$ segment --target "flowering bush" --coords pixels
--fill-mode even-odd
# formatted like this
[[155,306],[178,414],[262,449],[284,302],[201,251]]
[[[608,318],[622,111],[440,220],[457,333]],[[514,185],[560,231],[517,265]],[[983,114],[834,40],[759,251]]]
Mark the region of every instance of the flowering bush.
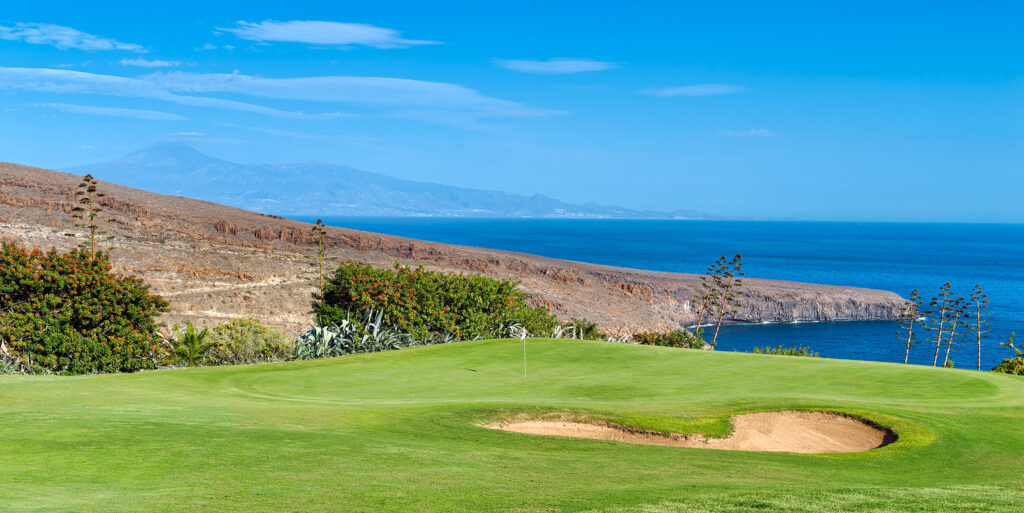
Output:
[[383,313],[383,324],[423,340],[443,334],[462,340],[495,336],[502,325],[520,324],[531,333],[550,333],[558,321],[542,307],[530,307],[525,302],[529,296],[517,288],[518,282],[510,280],[498,280],[478,275],[443,273],[396,264],[393,269],[382,269],[360,263],[343,263],[330,277],[323,294],[314,301],[313,309],[321,326],[340,323],[344,320],[367,315],[371,311]]
[[95,258],[77,249],[68,253],[29,251],[4,242],[0,250],[0,341],[11,359],[17,360],[30,370],[74,374],[97,372],[125,372],[153,368],[161,354],[160,340],[156,333],[156,317],[167,308],[167,302],[149,292],[148,285],[136,278],[113,273],[106,254],[98,253]]

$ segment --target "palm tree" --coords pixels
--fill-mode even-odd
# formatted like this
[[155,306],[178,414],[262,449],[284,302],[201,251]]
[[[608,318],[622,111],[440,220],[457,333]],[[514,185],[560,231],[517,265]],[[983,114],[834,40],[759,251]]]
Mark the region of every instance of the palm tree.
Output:
[[[204,328],[197,333],[192,323],[188,321],[184,332],[176,336],[176,341],[173,345],[173,351],[175,359],[182,363],[186,364],[191,368],[203,362],[209,350],[213,347],[214,343],[205,341],[209,332],[208,328]],[[179,332],[176,325],[174,332]]]

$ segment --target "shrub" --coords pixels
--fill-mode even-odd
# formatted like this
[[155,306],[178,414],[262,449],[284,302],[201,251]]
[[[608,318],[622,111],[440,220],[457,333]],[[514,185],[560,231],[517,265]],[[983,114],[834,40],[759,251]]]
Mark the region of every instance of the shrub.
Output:
[[999,365],[992,369],[992,372],[997,372],[1015,375],[1024,376],[1024,346],[1019,347],[1014,345],[1015,333],[1011,333],[1008,342],[999,344],[1002,346],[1007,347],[1014,351],[1016,357],[1004,359]]
[[167,309],[167,303],[160,297],[150,294],[148,286],[138,278],[113,273],[106,254],[97,253],[95,258],[77,249],[68,253],[28,251],[13,244],[3,243],[0,249],[0,338],[11,356],[31,372],[47,371],[65,374],[128,371],[154,368],[160,352],[160,340],[156,333],[158,315]]
[[674,347],[680,348],[703,349],[707,343],[700,336],[685,329],[678,329],[667,332],[646,332],[638,333],[633,335],[633,340],[640,344],[648,345]]
[[794,347],[785,347],[781,345],[774,347],[755,347],[751,352],[758,354],[766,354],[792,356],[813,357],[819,357],[818,352],[811,351],[809,347],[802,346]]
[[400,331],[397,327],[384,324],[383,312],[371,312],[361,319],[346,318],[335,324],[315,327],[297,338],[294,345],[296,358],[301,360],[341,356],[349,354],[366,353],[400,349],[433,342],[421,342],[412,335]]
[[992,369],[992,372],[996,372],[1022,376],[1024,376],[1024,357],[1020,357],[1018,358],[1004,359],[999,365]]
[[284,332],[263,324],[259,320],[252,318],[240,318],[221,324],[211,329],[207,341],[212,345],[206,356],[207,363],[214,365],[226,365],[285,360],[291,358],[294,352],[294,342]]
[[314,301],[313,309],[321,326],[328,326],[346,321],[361,323],[371,311],[380,315],[383,324],[421,340],[448,335],[460,340],[496,336],[502,325],[520,324],[530,333],[551,333],[558,321],[542,307],[530,307],[525,303],[529,296],[517,288],[518,282],[510,280],[499,280],[477,275],[434,272],[420,267],[415,269],[397,264],[391,269],[382,269],[364,264],[349,262],[341,265],[332,273],[321,298]]

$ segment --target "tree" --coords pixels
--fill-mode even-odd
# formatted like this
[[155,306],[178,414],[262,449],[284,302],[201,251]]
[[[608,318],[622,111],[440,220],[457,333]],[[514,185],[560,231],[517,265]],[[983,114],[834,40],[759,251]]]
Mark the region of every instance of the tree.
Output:
[[981,359],[983,339],[989,336],[989,328],[991,324],[987,317],[988,299],[986,294],[984,294],[980,284],[976,284],[970,296],[971,307],[968,312],[970,320],[968,327],[973,334],[977,349],[977,370],[981,371]]
[[899,325],[901,329],[906,330],[907,335],[905,342],[906,350],[904,363],[907,364],[909,360],[909,355],[912,345],[917,343],[914,332],[915,323],[921,315],[922,300],[918,289],[914,289],[909,296],[909,300],[905,302],[903,312],[904,324]]
[[68,253],[28,251],[12,244],[1,244],[0,249],[0,336],[9,358],[22,362],[29,370],[71,374],[99,372],[125,372],[153,368],[160,357],[157,317],[167,309],[167,302],[149,292],[149,287],[137,278],[113,273],[106,254],[99,252],[93,257],[78,248]]
[[694,297],[694,305],[698,313],[694,334],[700,337],[703,331],[703,323],[705,315],[709,313],[709,307],[716,302],[717,289],[714,285],[716,276],[715,271],[718,267],[714,264],[707,267],[705,274],[700,277],[701,285]]
[[323,297],[325,286],[324,271],[323,267],[324,263],[324,237],[327,234],[321,219],[317,219],[315,224],[312,229],[312,237],[318,248],[318,261],[317,261],[319,281],[320,297]]
[[[933,366],[937,366],[938,355],[944,338],[944,329],[948,314],[948,310],[953,299],[952,294],[952,287],[950,283],[946,282],[941,286],[938,295],[932,298],[929,304],[929,309],[926,313],[929,318],[932,314],[937,315],[938,326],[935,328],[926,323],[922,325],[926,331],[937,330],[935,350],[933,361]],[[935,320],[930,321],[935,323]]]
[[958,337],[963,335],[962,331],[958,333],[958,327],[968,326],[964,320],[967,304],[963,297],[958,296],[952,302],[948,311],[950,321],[943,367],[952,367],[952,363],[949,358],[951,350],[954,345],[959,345],[956,341]]
[[716,317],[716,329],[710,345],[715,346],[722,322],[726,314],[737,313],[736,308],[739,304],[738,297],[742,295],[742,258],[740,254],[736,254],[732,259],[727,261],[725,256],[720,257],[716,271],[714,283],[717,288],[717,300],[714,306],[714,313]]
[[[96,246],[97,236],[101,237],[107,233],[99,229],[102,225],[114,220],[110,219],[105,221],[97,219],[99,215],[108,205],[103,199],[106,195],[97,190],[97,182],[90,174],[86,174],[79,185],[75,195],[78,204],[72,210],[72,217],[81,221],[74,226],[88,231],[88,241],[83,241],[80,247],[88,249],[91,258],[96,258]],[[76,237],[75,233],[66,235]]]

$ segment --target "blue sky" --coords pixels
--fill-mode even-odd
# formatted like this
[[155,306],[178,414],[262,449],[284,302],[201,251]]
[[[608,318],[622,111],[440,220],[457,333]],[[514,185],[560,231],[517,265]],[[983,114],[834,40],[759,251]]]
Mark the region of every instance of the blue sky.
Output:
[[336,2],[305,6],[284,2],[182,2],[169,7],[137,2],[21,2],[4,6],[0,22],[0,160],[57,168],[110,159],[160,141],[187,141],[208,154],[237,162],[272,163],[314,160],[344,164],[404,178],[656,210],[693,209],[725,216],[832,220],[1024,222],[1024,2],[446,2]]

